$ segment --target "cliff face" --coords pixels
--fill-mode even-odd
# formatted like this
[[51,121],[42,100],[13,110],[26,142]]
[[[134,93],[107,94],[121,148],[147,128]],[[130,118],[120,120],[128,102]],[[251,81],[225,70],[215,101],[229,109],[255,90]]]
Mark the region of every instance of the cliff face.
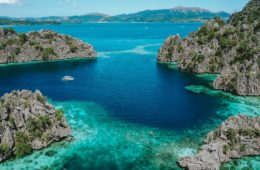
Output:
[[237,117],[232,117],[227,120],[223,123],[222,123],[220,127],[213,131],[209,133],[206,140],[205,139],[206,144],[202,146],[201,151],[196,155],[192,157],[184,157],[179,159],[179,164],[183,167],[190,170],[198,170],[207,169],[218,170],[222,162],[227,162],[231,159],[235,159],[239,158],[243,156],[253,156],[260,155],[260,117],[255,117],[239,116]]
[[216,79],[213,85],[216,89],[220,89],[242,95],[260,95],[260,25],[260,0],[251,0],[242,11],[231,16],[228,22],[226,23],[219,18],[212,19],[202,26],[198,32],[191,33],[187,38],[181,39],[178,35],[169,37],[161,48],[158,55],[158,62],[162,63],[167,62],[177,62],[180,68],[187,71],[199,73],[221,73],[220,77]]
[[38,61],[43,61],[58,60],[74,58],[96,58],[96,53],[92,46],[81,41],[77,39],[64,35],[59,34],[54,32],[45,30],[37,32],[21,33],[16,33],[13,29],[9,28],[0,28],[0,64],[11,63],[23,62]]
[[0,162],[4,161],[12,157],[21,157],[25,155],[29,154],[34,150],[38,150],[44,148],[48,146],[52,143],[62,140],[70,136],[71,131],[61,110],[55,110],[53,106],[47,103],[46,99],[38,90],[34,93],[29,91],[24,90],[22,91],[13,91],[12,93],[6,94],[0,99]]

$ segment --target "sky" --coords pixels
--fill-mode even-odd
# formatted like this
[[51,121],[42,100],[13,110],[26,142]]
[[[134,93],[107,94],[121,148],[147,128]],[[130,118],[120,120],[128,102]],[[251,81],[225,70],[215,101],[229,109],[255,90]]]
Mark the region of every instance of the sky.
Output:
[[212,11],[225,11],[231,13],[241,10],[249,0],[0,0],[0,16],[21,17],[31,17],[54,16],[63,16],[80,15],[97,12],[101,13],[105,13],[109,15],[113,15],[125,13],[131,13],[140,11],[148,9],[169,9],[177,6],[192,7],[199,7],[208,9]]

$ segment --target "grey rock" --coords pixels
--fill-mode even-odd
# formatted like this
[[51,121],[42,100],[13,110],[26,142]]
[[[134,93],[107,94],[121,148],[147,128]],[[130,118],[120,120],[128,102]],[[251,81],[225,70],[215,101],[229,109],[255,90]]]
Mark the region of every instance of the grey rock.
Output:
[[[260,9],[260,2],[257,0],[251,0],[243,10],[233,15],[226,23],[219,18],[212,19],[203,25],[198,32],[191,33],[187,38],[181,39],[177,36],[172,36],[168,37],[161,48],[160,48],[157,60],[159,63],[176,62],[179,68],[186,71],[198,73],[216,73],[221,75],[214,81],[213,86],[216,89],[222,90],[245,96],[260,96],[260,30],[259,28],[260,18],[257,14]],[[244,18],[243,22],[238,18]]]
[[[29,32],[25,34],[11,33],[9,32],[6,36],[4,33],[3,28],[0,28],[0,37],[1,43],[0,45],[4,45],[4,48],[0,49],[0,64],[12,63],[16,63],[36,61],[43,61],[60,60],[78,58],[96,58],[96,52],[92,46],[78,39],[65,35],[59,34],[55,32],[47,30],[43,30],[36,32]],[[21,38],[24,35],[25,39]]]
[[242,24],[241,29],[242,32],[247,31],[251,28],[246,24]]
[[6,150],[4,153],[0,152],[0,162],[4,161],[15,156],[17,153],[17,145],[23,142],[22,145],[27,145],[34,150],[38,150],[47,147],[54,142],[57,142],[70,137],[71,131],[65,117],[61,111],[55,110],[55,108],[47,102],[46,98],[42,95],[40,91],[36,90],[34,93],[26,90],[20,91],[14,91],[10,93],[5,94],[1,99],[0,108],[0,146],[5,148]]
[[3,136],[1,140],[1,144],[5,144],[9,146],[9,148],[12,148],[14,145],[14,140],[12,132],[9,127],[6,127],[4,132],[2,136]]
[[3,37],[5,35],[4,32],[3,28],[0,28],[0,37]]
[[180,158],[178,162],[179,162],[180,166],[186,168],[190,170],[219,170],[221,163],[230,161],[232,159],[237,159],[243,156],[253,156],[260,155],[260,127],[259,129],[260,121],[260,116],[256,117],[251,117],[240,115],[238,116],[231,117],[220,125],[216,130],[209,132],[206,141],[205,139],[206,144],[202,146],[201,151],[194,156]]

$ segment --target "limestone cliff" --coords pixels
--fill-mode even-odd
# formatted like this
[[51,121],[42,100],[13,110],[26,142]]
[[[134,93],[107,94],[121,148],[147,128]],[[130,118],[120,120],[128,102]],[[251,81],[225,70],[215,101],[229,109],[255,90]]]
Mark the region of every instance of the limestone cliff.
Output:
[[36,61],[41,61],[60,60],[74,58],[96,58],[96,53],[92,46],[83,42],[83,41],[76,39],[66,35],[59,34],[55,32],[44,30],[37,32],[19,33],[15,32],[12,28],[0,28],[0,64],[11,63],[25,62]]
[[1,162],[13,157],[21,157],[25,155],[29,154],[34,150],[38,150],[44,148],[48,146],[54,142],[60,141],[70,136],[71,131],[63,114],[63,111],[59,110],[55,110],[53,106],[49,104],[44,96],[38,91],[33,92],[25,90],[21,91],[14,91],[0,98],[0,162]]
[[194,32],[182,40],[178,35],[169,37],[159,51],[158,62],[162,63],[169,62],[177,62],[180,68],[187,71],[199,73],[221,73],[220,77],[217,78],[213,84],[214,88],[220,89],[241,95],[260,95],[260,11],[260,0],[251,0],[241,12],[233,14],[226,24],[221,18],[216,18],[209,21],[200,28],[198,32]]
[[253,156],[260,155],[260,117],[250,117],[241,115],[237,117],[232,117],[227,120],[223,123],[215,130],[209,133],[206,140],[205,139],[206,144],[202,146],[201,150],[195,156],[189,157],[184,157],[179,159],[179,164],[183,167],[190,170],[201,170],[205,169],[218,170],[222,162],[227,162],[231,159],[235,159],[240,158],[243,156]]

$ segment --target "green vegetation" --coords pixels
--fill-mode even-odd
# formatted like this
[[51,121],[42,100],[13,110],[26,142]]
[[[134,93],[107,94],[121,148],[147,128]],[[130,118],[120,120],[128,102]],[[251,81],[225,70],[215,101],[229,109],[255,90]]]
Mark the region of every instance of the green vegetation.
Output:
[[3,30],[5,35],[8,35],[8,33],[12,34],[16,34],[16,31],[12,28],[4,28]]
[[20,46],[19,48],[18,46],[15,50],[14,54],[17,55],[21,52]]
[[50,32],[49,32],[45,34],[44,37],[46,39],[53,39],[54,38],[54,34]]
[[28,155],[33,151],[31,146],[29,145],[31,144],[23,143],[17,143],[16,146],[16,156],[18,157],[22,157]]
[[49,56],[52,55],[56,55],[56,53],[55,53],[53,48],[47,47],[49,48],[44,49],[42,55],[42,59],[45,61],[49,60]]
[[9,146],[6,144],[1,144],[0,147],[0,155],[6,155],[9,151]]
[[224,20],[219,17],[215,17],[214,19],[216,23],[217,22],[220,27],[223,27],[225,24]]
[[224,145],[223,148],[223,153],[226,154],[230,151],[230,147],[227,143],[227,145]]
[[32,33],[31,31],[30,36],[36,37],[40,36],[39,32],[35,31],[33,32]]
[[224,33],[222,35],[223,37],[228,38],[230,36],[234,35],[235,31],[233,28],[227,28],[229,29],[225,29]]
[[37,42],[33,41],[29,41],[29,45],[32,46],[34,46],[38,44]]
[[209,31],[206,25],[205,25],[203,26],[202,26],[198,32],[198,36],[200,37],[203,36],[207,36],[208,35],[208,31]]
[[251,44],[247,41],[243,41],[243,43],[242,41],[237,49],[237,54],[234,59],[233,63],[240,62],[238,63],[242,63],[246,60],[251,60],[257,52],[255,49],[249,46]]
[[246,145],[245,144],[241,144],[240,146],[240,150],[241,152],[245,151],[246,147]]
[[61,121],[64,116],[64,111],[62,110],[56,110],[55,113],[55,118],[59,121]]
[[244,136],[255,137],[260,137],[260,131],[255,129],[239,129],[239,134]]
[[165,56],[169,59],[171,59],[173,55],[174,48],[175,47],[172,46],[168,47],[167,52],[167,56]]
[[16,124],[15,126],[15,122],[14,118],[9,116],[9,123],[10,127],[15,128]]
[[211,68],[209,68],[212,73],[214,73],[218,71],[218,70],[224,66],[223,62],[219,61],[218,58],[219,57],[221,56],[211,55],[209,59],[210,59],[209,62],[209,67]]
[[39,116],[34,118],[30,118],[28,121],[27,125],[28,127],[28,131],[29,131],[32,138],[41,137],[42,137],[43,133],[45,130],[46,129],[51,125],[51,122],[48,116],[44,115],[45,116]]
[[260,22],[258,22],[254,28],[254,31],[255,33],[260,31]]
[[6,46],[6,44],[2,43],[0,43],[0,50],[5,50]]
[[18,35],[21,43],[23,44],[27,42],[28,40],[28,38],[26,34],[24,33],[22,33]]
[[78,47],[74,45],[70,45],[70,52],[74,53],[75,52],[76,52],[78,48],[76,48]]
[[228,39],[230,38],[221,37],[220,40],[220,47],[223,49],[227,49],[228,50],[235,46],[237,44],[236,40]]
[[227,139],[230,141],[231,147],[234,146],[234,145],[237,141],[236,134],[237,136],[237,133],[235,129],[230,128],[227,130],[227,134],[225,135],[227,135]]
[[29,154],[33,151],[31,146],[29,142],[29,137],[23,132],[17,132],[15,138],[17,143],[16,144],[15,149],[15,153],[17,157],[22,157]]
[[47,100],[47,98],[39,94],[38,93],[36,97],[37,99],[37,100],[43,104],[45,104]]
[[10,46],[18,43],[17,39],[13,38],[11,38],[7,39],[7,41],[5,43],[6,46]]
[[214,31],[210,31],[208,35],[208,41],[210,41],[216,37],[217,37],[217,33]]
[[36,44],[35,47],[35,48],[37,51],[41,51],[41,52],[45,49],[40,45]]

